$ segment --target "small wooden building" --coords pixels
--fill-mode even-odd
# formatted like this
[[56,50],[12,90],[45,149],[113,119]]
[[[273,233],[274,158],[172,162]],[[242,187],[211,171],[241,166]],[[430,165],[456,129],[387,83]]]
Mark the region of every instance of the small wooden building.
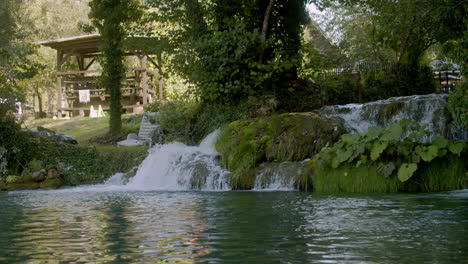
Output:
[[[79,36],[54,40],[44,41],[40,42],[40,44],[57,50],[57,97],[56,106],[58,117],[63,117],[63,115],[80,116],[88,115],[92,105],[96,110],[101,106],[103,110],[108,110],[110,97],[105,88],[99,85],[99,78],[102,73],[102,69],[92,69],[92,66],[101,54],[101,48],[104,43],[100,34],[93,34],[91,35]],[[135,48],[128,48],[124,45],[126,47],[125,56],[131,56],[137,58],[139,65],[133,68],[129,68],[125,78],[122,82],[122,107],[128,112],[142,112],[144,105],[151,103],[157,97],[163,100],[163,87],[162,76],[148,68],[148,62],[153,63],[158,69],[159,67],[150,56],[151,54]],[[147,42],[149,38],[145,37],[129,37],[133,43],[138,42],[140,39]],[[74,68],[74,70],[64,70],[65,62],[69,68]],[[159,89],[156,89],[154,83],[159,83]]]

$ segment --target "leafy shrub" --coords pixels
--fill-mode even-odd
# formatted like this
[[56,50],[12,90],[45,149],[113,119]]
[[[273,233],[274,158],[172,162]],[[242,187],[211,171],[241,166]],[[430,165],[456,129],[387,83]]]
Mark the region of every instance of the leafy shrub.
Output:
[[84,147],[77,145],[68,144],[51,140],[46,138],[39,138],[34,144],[37,151],[33,158],[42,163],[46,168],[54,165],[61,164],[66,168],[64,176],[64,183],[67,185],[75,185],[87,183],[96,183],[102,181],[107,177],[118,172],[126,172],[141,162],[147,154],[146,148],[118,148],[114,147],[102,148],[97,149],[93,147]]
[[[438,158],[450,157],[452,155],[461,156],[462,152],[466,152],[467,144],[464,142],[450,142],[446,139],[439,136],[431,143],[419,143],[424,135],[423,128],[405,137],[414,128],[410,125],[410,121],[405,121],[393,124],[388,130],[380,127],[372,127],[368,130],[359,134],[349,134],[343,135],[339,141],[331,147],[326,147],[316,156],[316,160],[311,161],[311,166],[318,168],[319,173],[313,177],[327,177],[326,174],[331,173],[335,170],[345,169],[341,177],[346,177],[348,173],[352,173],[355,168],[367,168],[371,167],[375,168],[375,174],[386,179],[395,177],[401,182],[405,182],[412,178],[417,170],[424,167],[429,163]],[[452,186],[452,188],[459,188],[464,186]],[[461,177],[465,177],[462,172]]]
[[451,92],[449,96],[449,104],[456,121],[463,127],[468,130],[468,82],[465,81],[463,84],[459,86],[456,90]]
[[357,81],[352,79],[349,75],[338,75],[334,76],[327,76],[320,79],[319,84],[321,88],[322,105],[346,104],[348,103],[357,102]]
[[236,104],[227,104],[227,105],[218,103],[204,104],[200,107],[200,110],[196,117],[196,121],[194,123],[192,132],[192,136],[193,142],[197,143],[199,142],[210,133],[226,124],[230,123],[230,122],[248,117],[249,105],[247,101],[242,101]]
[[360,101],[357,94],[360,88],[362,91],[362,102],[366,102],[384,99],[391,97],[434,93],[436,90],[435,82],[433,78],[433,73],[430,67],[425,66],[421,67],[411,67],[407,65],[401,65],[396,72],[374,71],[363,73],[359,76],[347,75],[332,75],[319,78],[318,82],[322,90],[321,100],[323,105],[338,104],[346,104]]
[[[232,104],[222,103],[199,103],[188,101],[176,101],[168,103],[161,107],[161,114],[157,116],[155,122],[159,124],[162,133],[166,142],[178,141],[190,144],[197,144],[207,135],[223,125],[238,119],[247,117],[248,113],[248,103],[244,101]],[[155,135],[156,137],[161,138],[161,135]]]
[[184,101],[174,101],[168,103],[161,107],[161,113],[159,116],[159,123],[161,130],[165,136],[166,142],[177,141],[188,143],[192,143],[191,135],[192,127],[196,116],[199,110],[199,106],[196,102]]
[[[182,71],[186,73],[188,77],[197,87],[195,91],[201,100],[206,101],[222,101],[227,102],[246,95],[256,87],[260,85],[267,76],[262,71],[264,70],[258,62],[258,55],[260,52],[260,34],[257,32],[249,32],[244,24],[240,23],[233,23],[229,29],[222,31],[215,31],[211,34],[207,34],[196,39],[194,39],[192,45],[198,56],[192,56],[188,64],[184,62],[180,64],[183,68]],[[186,60],[185,55],[181,59]]]
[[361,83],[363,87],[363,97],[364,101],[372,101],[384,99],[394,96],[399,96],[399,88],[397,84],[397,76],[393,74],[383,71],[370,71],[366,73],[363,73],[361,78]]
[[0,177],[9,174],[19,175],[28,162],[34,157],[35,151],[31,145],[32,139],[28,137],[25,133],[20,132],[20,125],[15,120],[13,116],[7,114],[7,115],[0,117]]
[[428,94],[436,92],[436,84],[432,70],[429,66],[413,67],[409,65],[401,65],[395,74],[397,79],[396,84],[398,88],[396,89],[397,94],[393,96],[403,96],[419,94]]
[[154,102],[150,104],[146,104],[144,107],[145,112],[159,112],[163,106],[165,104],[160,100],[155,100]]

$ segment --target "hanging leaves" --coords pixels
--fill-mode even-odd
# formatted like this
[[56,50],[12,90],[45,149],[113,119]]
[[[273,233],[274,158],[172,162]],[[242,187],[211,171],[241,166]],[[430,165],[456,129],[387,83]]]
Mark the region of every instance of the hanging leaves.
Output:
[[423,160],[427,162],[428,162],[432,161],[436,156],[437,158],[439,148],[437,146],[433,145],[427,147],[423,147],[421,152],[420,155]]
[[371,160],[373,160],[374,161],[378,159],[383,151],[387,148],[388,144],[388,142],[386,141],[376,141],[373,145],[371,151],[371,156],[370,154]]
[[417,170],[417,164],[413,163],[403,163],[400,167],[398,171],[398,179],[402,182],[404,182],[411,178],[416,170]]
[[377,174],[381,175],[382,176],[387,178],[391,176],[393,172],[396,168],[395,164],[392,162],[384,163],[380,162],[376,169]]
[[450,144],[448,147],[449,150],[454,154],[459,156],[462,151],[464,148],[466,143],[462,142],[455,142],[457,143]]
[[357,168],[363,166],[376,166],[376,170],[377,174],[387,178],[395,175],[403,182],[408,180],[414,173],[417,169],[420,162],[430,162],[437,158],[442,158],[449,154],[454,154],[459,156],[464,151],[466,142],[451,142],[443,137],[438,137],[431,143],[423,143],[414,140],[422,135],[421,129],[414,135],[410,135],[403,140],[398,140],[409,131],[414,131],[414,126],[407,121],[403,121],[388,128],[371,127],[368,131],[362,133],[350,135],[343,135],[339,141],[331,147],[326,147],[317,156],[320,166],[330,166],[335,169],[344,166],[353,164]]

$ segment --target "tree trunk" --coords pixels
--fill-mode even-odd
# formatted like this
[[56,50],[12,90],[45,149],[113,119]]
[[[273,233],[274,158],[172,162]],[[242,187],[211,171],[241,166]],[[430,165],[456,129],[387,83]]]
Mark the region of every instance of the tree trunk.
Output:
[[40,118],[42,118],[43,114],[43,110],[42,97],[38,88],[39,87],[35,87],[35,91],[38,99],[39,115]]
[[270,21],[270,17],[274,4],[275,0],[270,0],[268,5],[265,11],[262,27],[261,36],[261,41],[262,49],[260,57],[260,62],[262,62],[264,57],[264,46],[267,38],[269,19]]

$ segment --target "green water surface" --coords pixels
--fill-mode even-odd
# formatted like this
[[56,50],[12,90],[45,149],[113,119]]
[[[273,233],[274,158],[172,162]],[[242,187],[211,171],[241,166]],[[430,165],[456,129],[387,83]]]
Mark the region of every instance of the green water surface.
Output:
[[252,263],[468,263],[468,190],[427,194],[337,195],[321,195],[297,192],[139,192],[135,191],[101,192],[60,190],[56,191],[32,191],[0,193],[0,263]]

